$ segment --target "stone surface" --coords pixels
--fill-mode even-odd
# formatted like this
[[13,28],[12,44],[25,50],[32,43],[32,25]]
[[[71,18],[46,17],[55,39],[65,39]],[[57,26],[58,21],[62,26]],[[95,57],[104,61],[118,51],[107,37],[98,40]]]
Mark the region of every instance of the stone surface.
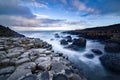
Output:
[[16,61],[15,64],[15,65],[19,65],[30,61],[30,59],[28,58],[23,58],[21,59]]
[[100,55],[104,53],[98,49],[92,49],[91,51],[97,55]]
[[105,68],[110,70],[111,71],[112,71],[116,73],[120,73],[120,55],[118,54],[106,54],[102,56],[101,55],[100,60],[101,62]]
[[8,74],[13,72],[14,71],[14,67],[13,66],[9,66],[11,67],[8,67],[0,69],[0,75],[3,74],[1,75],[5,74]]
[[53,80],[69,80],[66,75],[62,74],[58,74],[53,76]]
[[120,51],[120,45],[116,43],[108,43],[104,46],[106,47],[104,48],[106,52],[113,53],[119,53]]
[[4,59],[0,61],[0,66],[8,66],[10,61],[10,59]]
[[28,74],[32,74],[32,72],[31,72],[33,68],[37,67],[32,65],[35,63],[31,62],[28,62],[30,63],[25,63],[17,67],[17,68],[14,73],[10,75],[10,77],[6,80],[16,80]]
[[26,76],[22,79],[20,80],[37,80],[37,76],[32,74],[27,76]]
[[60,40],[60,44],[63,45],[67,45],[68,43],[65,39],[61,39],[63,40]]
[[46,72],[41,73],[40,80],[50,80],[50,76],[48,71],[44,71]]
[[10,53],[6,55],[8,58],[15,58],[21,55],[23,53],[17,52],[13,53]]
[[84,38],[81,38],[77,39],[73,39],[73,41],[72,45],[80,46],[81,47],[85,47],[86,45],[86,39]]
[[62,72],[63,70],[68,69],[68,67],[64,65],[60,62],[53,62],[51,65],[51,70],[52,70],[56,73]]
[[90,59],[94,58],[94,55],[92,54],[85,54],[84,56]]

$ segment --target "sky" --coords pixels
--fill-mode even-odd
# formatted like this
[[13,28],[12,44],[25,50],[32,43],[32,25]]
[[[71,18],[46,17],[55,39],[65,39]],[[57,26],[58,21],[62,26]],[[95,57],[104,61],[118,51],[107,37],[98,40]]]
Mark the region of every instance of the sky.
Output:
[[6,26],[7,26],[14,30],[18,31],[35,30],[33,31],[40,30],[69,30],[82,29],[86,28],[103,26],[120,23],[120,0],[0,0],[0,24]]

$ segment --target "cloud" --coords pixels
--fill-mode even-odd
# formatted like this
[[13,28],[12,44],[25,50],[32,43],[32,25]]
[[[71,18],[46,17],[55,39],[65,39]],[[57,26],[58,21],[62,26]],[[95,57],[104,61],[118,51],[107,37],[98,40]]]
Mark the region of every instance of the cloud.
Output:
[[0,0],[0,8],[1,12],[0,10],[0,15],[14,15],[18,16],[19,15],[20,16],[27,17],[31,18],[29,17],[35,17],[32,13],[28,7],[22,6],[20,4],[19,0]]
[[47,5],[36,0],[22,0],[22,4],[26,4],[30,6],[38,8],[49,9]]

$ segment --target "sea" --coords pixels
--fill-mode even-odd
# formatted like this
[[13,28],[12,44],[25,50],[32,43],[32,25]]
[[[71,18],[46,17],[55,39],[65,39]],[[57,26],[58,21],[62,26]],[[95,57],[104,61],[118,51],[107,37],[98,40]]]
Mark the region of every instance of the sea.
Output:
[[[107,53],[104,50],[104,45],[106,45],[102,42],[97,40],[93,40],[87,39],[87,43],[85,48],[79,48],[79,50],[73,50],[65,48],[65,46],[61,45],[60,42],[61,39],[69,35],[74,39],[74,38],[78,38],[78,35],[73,35],[62,33],[64,31],[20,31],[18,32],[26,36],[27,37],[36,38],[40,38],[40,39],[45,41],[52,45],[53,48],[55,52],[60,52],[64,54],[66,56],[68,56],[68,58],[71,62],[73,66],[80,70],[81,75],[83,75],[89,80],[120,80],[120,75],[118,75],[107,70],[103,67],[99,59],[100,56],[94,54],[91,50],[92,49],[98,49],[102,51],[104,55],[105,54]],[[94,58],[90,59],[92,58],[88,58],[84,55],[86,54],[93,54],[94,56]],[[60,38],[56,38],[55,35],[56,33],[59,34]]]

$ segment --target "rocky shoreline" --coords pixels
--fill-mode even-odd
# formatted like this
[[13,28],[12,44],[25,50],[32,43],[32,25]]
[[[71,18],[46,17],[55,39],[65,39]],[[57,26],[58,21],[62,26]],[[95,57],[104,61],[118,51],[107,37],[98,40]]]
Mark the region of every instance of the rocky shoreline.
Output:
[[87,80],[84,76],[80,75],[79,71],[77,69],[73,68],[71,62],[69,61],[67,56],[65,56],[61,53],[55,53],[51,45],[37,38],[30,38],[22,37],[24,38],[18,37],[20,38],[6,37],[1,37],[0,40],[0,80]]

